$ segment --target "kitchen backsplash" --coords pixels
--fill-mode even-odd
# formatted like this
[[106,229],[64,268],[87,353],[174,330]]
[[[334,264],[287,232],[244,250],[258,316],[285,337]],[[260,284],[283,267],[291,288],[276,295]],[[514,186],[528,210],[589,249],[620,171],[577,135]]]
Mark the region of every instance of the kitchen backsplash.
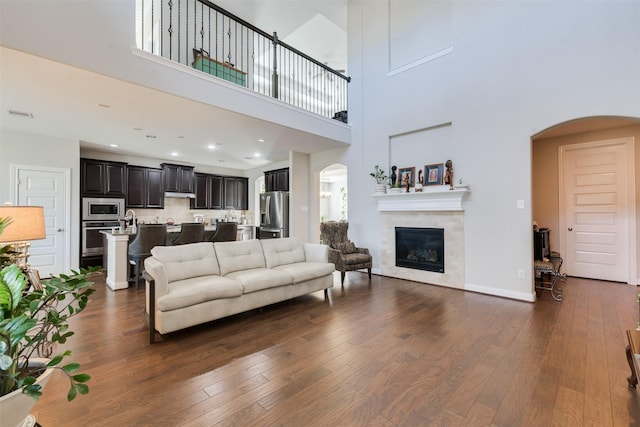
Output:
[[253,216],[251,211],[233,210],[213,210],[191,209],[189,199],[183,198],[164,198],[164,209],[132,209],[135,213],[139,223],[165,223],[169,220],[173,220],[174,223],[178,224],[186,222],[194,222],[194,215],[203,215],[206,223],[210,223],[214,222],[218,219],[224,219],[225,215],[228,221],[234,221],[241,223],[242,214],[244,213],[248,225],[253,223]]

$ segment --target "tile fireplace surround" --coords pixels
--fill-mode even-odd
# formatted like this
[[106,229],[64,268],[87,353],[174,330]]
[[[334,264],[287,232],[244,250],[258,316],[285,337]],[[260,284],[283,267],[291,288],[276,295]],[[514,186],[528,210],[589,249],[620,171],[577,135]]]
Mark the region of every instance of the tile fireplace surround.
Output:
[[[373,196],[377,201],[381,217],[381,241],[390,243],[381,246],[381,275],[461,289],[465,287],[464,234],[464,212],[461,199],[470,191],[466,189],[459,189],[449,190],[449,186],[439,186],[435,188],[426,188],[422,193],[413,193],[377,194]],[[445,273],[431,272],[395,266],[395,227],[444,228]]]

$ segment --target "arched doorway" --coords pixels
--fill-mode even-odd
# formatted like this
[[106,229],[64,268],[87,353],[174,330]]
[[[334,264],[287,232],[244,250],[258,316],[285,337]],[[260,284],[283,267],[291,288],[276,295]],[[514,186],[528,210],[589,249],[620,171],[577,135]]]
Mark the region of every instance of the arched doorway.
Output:
[[340,164],[332,164],[323,169],[320,173],[320,222],[330,221],[348,220],[348,203],[347,180],[347,166]]
[[[532,218],[539,226],[551,229],[550,238],[551,250],[560,252],[565,261],[564,270],[568,275],[637,284],[637,267],[640,263],[636,243],[640,238],[640,217],[634,212],[640,187],[640,118],[599,116],[577,119],[555,125],[537,134],[532,137]],[[622,265],[625,271],[616,277],[606,272],[615,265]],[[627,147],[623,154],[616,154],[606,150],[621,143]],[[621,180],[624,185],[613,188],[612,183]],[[607,168],[605,159],[615,159]]]

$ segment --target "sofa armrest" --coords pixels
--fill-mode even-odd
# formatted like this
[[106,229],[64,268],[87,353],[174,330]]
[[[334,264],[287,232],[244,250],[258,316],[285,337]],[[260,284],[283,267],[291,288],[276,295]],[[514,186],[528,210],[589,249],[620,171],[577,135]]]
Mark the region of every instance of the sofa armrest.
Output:
[[144,262],[144,269],[148,274],[148,276],[152,277],[155,282],[155,293],[156,299],[168,293],[168,280],[167,276],[166,271],[163,264],[156,259],[152,257],[147,257]]
[[315,243],[304,243],[305,260],[308,262],[329,262],[329,258],[328,251],[329,247],[327,245]]

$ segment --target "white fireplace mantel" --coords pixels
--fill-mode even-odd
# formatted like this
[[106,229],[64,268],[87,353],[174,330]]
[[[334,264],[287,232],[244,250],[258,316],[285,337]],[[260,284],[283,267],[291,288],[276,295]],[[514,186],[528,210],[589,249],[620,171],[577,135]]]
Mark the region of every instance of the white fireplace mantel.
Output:
[[377,199],[378,207],[378,211],[464,211],[462,201],[464,196],[469,193],[469,188],[455,188],[451,191],[448,186],[438,186],[433,188],[429,187],[425,187],[422,192],[403,192],[397,193],[375,194],[372,196]]

